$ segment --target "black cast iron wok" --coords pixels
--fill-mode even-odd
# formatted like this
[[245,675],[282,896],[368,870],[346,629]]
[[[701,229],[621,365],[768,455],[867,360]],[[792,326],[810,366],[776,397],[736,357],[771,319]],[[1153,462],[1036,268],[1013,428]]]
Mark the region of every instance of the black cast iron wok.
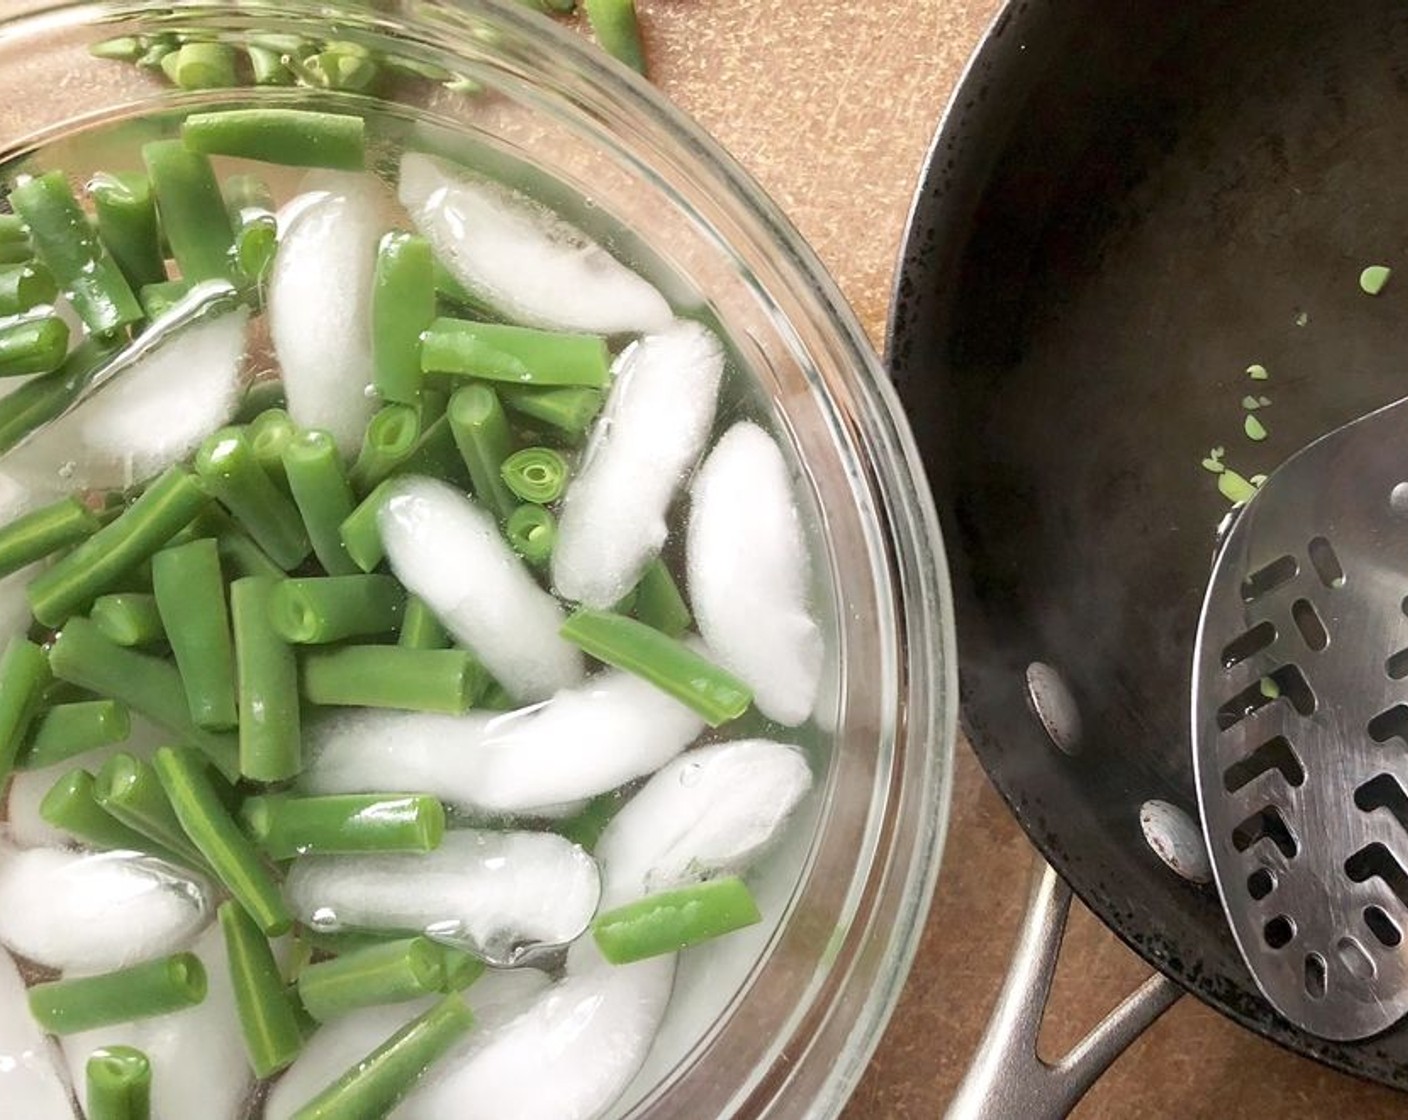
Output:
[[[1408,5],[1398,0],[1023,0],[1009,4],[976,56],[939,133],[916,203],[891,324],[890,362],[925,455],[953,564],[965,728],[985,768],[1039,848],[1086,902],[1138,953],[1200,998],[1256,1031],[1324,1062],[1394,1086],[1408,1087],[1408,1025],[1361,1044],[1332,1045],[1297,1032],[1263,1002],[1238,956],[1213,888],[1177,878],[1143,841],[1138,807],[1152,797],[1195,811],[1187,728],[1193,635],[1225,500],[1199,461],[1216,444],[1243,473],[1266,472],[1318,434],[1408,393]],[[1057,751],[1028,703],[1026,669],[1034,661],[1054,667],[1073,693],[1084,726],[1079,754]],[[1241,432],[1244,394],[1266,393],[1268,441],[1253,445]],[[1377,299],[1359,291],[1359,270],[1368,263],[1398,264],[1400,273]],[[1271,381],[1255,385],[1243,371],[1253,362],[1271,370]]]

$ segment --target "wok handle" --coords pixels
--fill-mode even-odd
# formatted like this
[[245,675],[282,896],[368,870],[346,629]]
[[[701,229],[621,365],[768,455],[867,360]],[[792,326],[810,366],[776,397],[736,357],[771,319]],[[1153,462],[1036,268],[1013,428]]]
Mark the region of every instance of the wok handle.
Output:
[[1015,954],[980,1046],[946,1114],[948,1120],[1056,1120],[1067,1115],[1116,1058],[1182,995],[1182,989],[1156,972],[1111,1012],[1070,1052],[1052,1064],[1041,1059],[1037,1052],[1038,1039],[1065,930],[1072,895],[1070,888],[1044,860],[1038,858],[1026,914]]

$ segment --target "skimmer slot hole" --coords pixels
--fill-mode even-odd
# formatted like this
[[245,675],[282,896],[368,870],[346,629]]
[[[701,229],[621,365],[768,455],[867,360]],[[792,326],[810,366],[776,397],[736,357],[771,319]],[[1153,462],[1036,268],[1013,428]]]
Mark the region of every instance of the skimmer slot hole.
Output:
[[1270,647],[1276,640],[1278,636],[1275,626],[1269,621],[1263,621],[1237,637],[1224,648],[1221,660],[1224,669],[1230,669]]
[[1263,929],[1263,936],[1266,943],[1271,949],[1282,949],[1294,939],[1296,931],[1294,923],[1287,917],[1283,915],[1272,918],[1266,923]]
[[1224,775],[1224,787],[1227,793],[1234,793],[1269,771],[1278,770],[1285,782],[1292,787],[1298,787],[1303,784],[1305,777],[1304,769],[1289,740],[1279,735],[1260,745],[1256,750],[1227,769]]
[[1343,568],[1329,540],[1320,535],[1309,542],[1308,550],[1312,565],[1324,586],[1331,589],[1342,587],[1346,580]]
[[1241,589],[1243,601],[1250,603],[1255,601],[1295,578],[1299,571],[1299,565],[1294,557],[1286,554],[1250,574],[1244,579]]
[[1393,680],[1401,680],[1408,676],[1408,649],[1403,649],[1391,655],[1385,662],[1385,671],[1388,677]]
[[1408,705],[1400,703],[1374,716],[1366,726],[1367,733],[1374,742],[1382,744],[1397,738],[1408,741]]
[[1269,869],[1262,868],[1254,871],[1247,878],[1247,891],[1251,898],[1258,901],[1268,896],[1275,887],[1276,883],[1275,877]]
[[1346,971],[1361,981],[1371,980],[1377,972],[1376,965],[1367,951],[1358,941],[1351,937],[1343,937],[1336,944],[1336,955]]
[[1237,851],[1243,852],[1262,840],[1270,840],[1286,859],[1294,858],[1298,850],[1298,843],[1281,813],[1275,806],[1267,806],[1245,820],[1232,831],[1232,842]]
[[1307,717],[1313,714],[1316,708],[1316,698],[1305,676],[1296,665],[1284,665],[1243,689],[1220,707],[1216,715],[1218,729],[1225,732],[1279,698],[1286,700],[1299,715]]
[[1308,648],[1314,652],[1323,651],[1329,644],[1329,635],[1314,605],[1309,599],[1302,598],[1296,600],[1292,607],[1292,616],[1300,633]]
[[1361,883],[1375,877],[1379,878],[1404,904],[1408,906],[1408,874],[1393,854],[1381,843],[1375,842],[1356,852],[1345,861],[1344,867],[1346,875],[1354,882]]
[[1403,829],[1408,830],[1408,794],[1393,775],[1385,773],[1376,776],[1356,789],[1354,795],[1354,804],[1363,812],[1370,813],[1380,809],[1386,809]]
[[1366,926],[1377,940],[1387,948],[1395,948],[1402,943],[1402,933],[1397,923],[1378,905],[1370,905],[1363,912],[1363,918]]
[[1305,978],[1305,989],[1309,998],[1317,1000],[1323,998],[1326,992],[1327,982],[1327,971],[1325,958],[1317,953],[1311,953],[1306,956],[1304,964]]

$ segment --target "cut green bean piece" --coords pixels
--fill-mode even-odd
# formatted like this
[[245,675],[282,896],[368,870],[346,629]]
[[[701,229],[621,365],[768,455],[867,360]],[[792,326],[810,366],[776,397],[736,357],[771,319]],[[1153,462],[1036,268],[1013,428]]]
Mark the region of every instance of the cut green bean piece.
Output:
[[29,231],[22,218],[18,214],[8,213],[0,213],[0,245],[6,245],[18,243],[29,243]]
[[59,764],[98,748],[124,741],[130,736],[131,724],[127,709],[119,702],[108,699],[54,704],[38,715],[33,724],[33,729],[16,762],[17,769],[39,769]]
[[181,140],[189,149],[209,155],[222,155],[299,167],[319,167],[340,170],[361,170],[365,161],[365,130],[362,118],[352,115],[294,109],[261,108],[226,110],[192,114],[182,123]]
[[140,289],[139,300],[148,318],[154,320],[159,318],[187,296],[191,290],[191,286],[184,278],[145,285]]
[[593,853],[606,827],[620,810],[626,800],[616,791],[611,791],[594,797],[581,812],[555,825],[554,829],[560,835],[578,845],[589,853]]
[[391,493],[395,479],[389,479],[376,487],[344,520],[339,531],[346,551],[351,560],[364,572],[371,572],[381,564],[384,554],[378,522],[380,509]]
[[250,43],[244,48],[249,59],[250,67],[256,85],[265,86],[291,86],[295,81],[293,73],[285,64],[281,53],[264,46]]
[[557,500],[566,488],[570,472],[566,459],[557,451],[551,448],[536,446],[523,449],[509,456],[502,465],[501,472],[505,484],[522,501],[545,505]]
[[248,281],[255,284],[263,283],[271,268],[277,252],[278,242],[277,219],[272,213],[264,214],[246,212],[242,219],[235,227],[235,260],[239,270]]
[[96,334],[111,334],[142,318],[142,310],[129,283],[75,199],[66,177],[58,170],[20,182],[9,194],[10,204],[27,225],[36,252],[70,300],[82,321]]
[[226,44],[207,42],[188,42],[162,59],[161,65],[168,78],[181,89],[194,90],[230,88],[238,84],[235,68],[236,55],[233,47]]
[[231,611],[234,636],[239,702],[240,770],[245,777],[262,782],[278,782],[297,776],[302,767],[297,661],[291,648],[281,639],[271,623],[271,603],[280,581],[256,577],[237,580],[231,585]]
[[121,646],[147,646],[165,640],[166,634],[154,595],[135,592],[124,592],[101,596],[95,600],[90,611],[90,618],[104,635]]
[[646,58],[634,0],[582,0],[588,21],[600,46],[619,61],[642,75],[646,74]]
[[283,450],[297,437],[298,429],[285,409],[273,408],[260,413],[247,427],[247,437],[256,460],[270,478],[286,493],[289,489],[283,458]]
[[556,519],[550,511],[537,504],[525,504],[514,510],[505,523],[505,535],[511,547],[530,565],[540,568],[548,562],[556,542],[557,528]]
[[92,792],[95,803],[114,819],[168,853],[173,861],[210,875],[214,874],[206,860],[184,831],[167,795],[151,765],[124,751],[115,755],[106,762],[94,778]]
[[240,815],[248,832],[271,859],[282,860],[304,855],[404,852],[424,853],[439,847],[445,830],[445,812],[440,802],[432,796],[405,794],[360,794],[305,797],[282,795],[256,796],[245,801]]
[[637,586],[634,613],[640,621],[672,638],[680,638],[692,624],[692,615],[674,579],[665,563],[658,557],[648,565]]
[[423,333],[420,364],[425,372],[461,375],[520,384],[603,388],[610,378],[610,359],[605,340],[599,336],[550,331],[511,325],[439,317]]
[[305,653],[302,659],[303,694],[311,703],[329,706],[360,706],[458,714],[468,710],[487,685],[487,676],[482,666],[463,650],[423,650],[394,646],[351,646]]
[[177,666],[162,659],[121,647],[104,637],[89,620],[77,617],[69,619],[49,650],[49,664],[55,677],[119,701],[132,711],[161,726],[178,740],[198,748],[227,777],[238,775],[238,740],[232,733],[205,731],[192,721]]
[[403,648],[426,650],[437,650],[449,648],[452,644],[449,634],[430,609],[418,597],[410,596],[406,601],[398,643]]
[[179,49],[179,45],[174,40],[160,39],[148,44],[142,55],[137,60],[137,66],[149,69],[164,69],[165,58]]
[[89,339],[72,351],[59,369],[50,374],[34,378],[0,399],[0,454],[8,452],[34,431],[61,414],[73,403],[101,367],[115,352],[101,341]]
[[583,608],[571,615],[562,626],[560,635],[598,660],[642,677],[697,712],[714,727],[740,716],[751,705],[752,693],[742,681],[697,653],[688,646],[639,621],[615,613]]
[[592,923],[593,937],[604,958],[611,963],[620,965],[680,950],[760,922],[761,915],[747,885],[739,877],[729,876],[654,894],[599,915]]
[[240,528],[223,508],[212,504],[193,522],[201,536],[212,536],[216,541],[222,567],[232,579],[248,576],[266,576],[282,579],[285,571]]
[[256,1076],[266,1078],[290,1065],[303,1048],[303,1036],[295,1009],[267,939],[254,918],[236,902],[226,901],[218,908],[218,918],[224,938],[232,985],[246,1051]]
[[283,449],[284,468],[293,498],[300,513],[317,559],[326,571],[333,576],[353,574],[360,569],[348,554],[340,530],[356,506],[354,495],[347,479],[335,441],[324,431],[310,431],[297,434]]
[[154,755],[153,766],[185,832],[237,901],[248,911],[266,936],[278,936],[290,930],[293,920],[278,884],[251,841],[247,838],[222,801],[221,795],[198,756],[183,748],[162,747]]
[[603,406],[605,395],[602,390],[570,387],[542,388],[518,386],[503,386],[499,393],[505,406],[519,415],[549,426],[575,442],[583,438]]
[[99,235],[134,290],[167,281],[155,204],[147,177],[141,174],[97,172],[89,182],[88,191],[94,202]]
[[276,633],[286,642],[301,644],[325,644],[353,637],[392,634],[398,629],[404,609],[406,593],[399,583],[389,575],[359,575],[286,580],[273,591],[269,605],[271,622]]
[[146,1054],[129,1046],[114,1045],[100,1048],[90,1053],[85,1066],[87,1120],[151,1120],[151,1066]]
[[423,237],[393,231],[384,236],[379,247],[372,299],[373,382],[384,400],[406,404],[416,403],[423,379],[420,358],[421,335],[436,317],[434,262],[429,244]]
[[62,624],[69,616],[91,604],[95,598],[150,557],[199,513],[209,499],[199,482],[179,466],[172,466],[159,476],[125,512],[92,535],[32,581],[26,591],[36,619],[50,627]]
[[157,203],[161,224],[183,278],[192,284],[211,279],[236,280],[234,268],[234,233],[225,209],[218,182],[208,157],[185,148],[178,139],[148,142],[141,151]]
[[297,508],[259,465],[244,429],[228,426],[207,438],[195,455],[195,469],[207,488],[234,516],[261,548],[284,570],[298,566],[311,552],[311,544]]
[[76,497],[67,497],[23,515],[0,529],[0,577],[10,574],[61,549],[85,540],[99,530],[102,524],[98,516]]
[[72,834],[100,849],[143,852],[171,862],[184,863],[175,853],[119,820],[104,809],[97,799],[95,777],[86,770],[77,767],[61,776],[42,799],[39,812],[42,819],[52,826]]
[[358,493],[365,494],[385,479],[413,454],[421,435],[421,421],[417,409],[407,404],[388,404],[373,415],[366,428],[361,449],[348,475],[350,483]]
[[371,1120],[388,1114],[434,1063],[450,1051],[473,1026],[473,1015],[458,992],[447,996],[428,1011],[397,1032],[386,1042],[352,1066],[336,1081],[297,1111],[290,1120]]
[[121,36],[98,41],[89,46],[89,52],[93,57],[113,61],[136,62],[146,49],[141,39],[134,36]]
[[505,520],[519,503],[504,481],[501,472],[502,464],[512,452],[512,438],[507,418],[497,395],[493,389],[484,385],[468,385],[456,391],[450,399],[446,415],[458,449],[470,476],[474,493],[481,503]]
[[32,1016],[47,1033],[65,1035],[156,1016],[199,1005],[207,994],[207,975],[197,956],[187,951],[101,975],[37,984],[30,988],[27,999]]
[[486,971],[487,967],[484,961],[465,950],[458,949],[441,943],[431,942],[441,956],[444,983],[441,990],[447,993],[464,991],[474,984]]
[[302,81],[315,88],[353,92],[367,92],[375,83],[380,70],[361,48],[348,49],[352,44],[330,44],[327,49],[302,59],[290,58],[288,63]]
[[442,416],[424,428],[418,441],[405,461],[396,467],[393,473],[397,475],[413,474],[434,477],[459,486],[467,486],[469,481],[464,462],[459,453],[454,433],[447,416]]
[[33,313],[0,321],[0,378],[51,373],[61,366],[68,351],[69,331],[67,324],[56,315]]
[[370,947],[312,965],[302,972],[298,981],[299,998],[309,1013],[320,1022],[326,1022],[359,1008],[404,1002],[441,991],[445,984],[444,963],[437,947],[425,938],[418,937]]
[[191,719],[200,728],[219,730],[235,727],[238,721],[236,701],[233,643],[218,544],[208,537],[157,552],[152,561],[153,587],[157,606],[178,667]]
[[49,269],[38,261],[11,265],[0,265],[0,318],[25,313],[41,305],[50,305],[57,298],[58,288]]
[[261,378],[251,384],[245,393],[235,417],[236,424],[246,424],[254,420],[260,413],[273,408],[286,408],[286,395],[282,381],[276,378]]
[[14,766],[16,758],[42,703],[44,694],[52,679],[51,671],[43,650],[33,643],[15,637],[0,656],[0,787],[4,784]]

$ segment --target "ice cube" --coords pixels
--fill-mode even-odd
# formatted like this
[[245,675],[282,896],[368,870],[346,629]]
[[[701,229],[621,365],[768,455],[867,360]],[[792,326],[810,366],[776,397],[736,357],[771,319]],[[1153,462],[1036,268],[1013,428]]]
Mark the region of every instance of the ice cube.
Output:
[[24,984],[14,960],[4,950],[0,950],[0,1112],[17,1120],[73,1120],[74,1114],[69,1093],[52,1047],[30,1013]]
[[700,469],[692,485],[687,540],[688,591],[699,630],[721,663],[752,687],[757,708],[778,723],[793,727],[809,719],[816,701],[823,657],[822,635],[808,607],[808,559],[800,518],[793,499],[787,466],[773,439],[755,424],[743,420],[724,433]]
[[132,1046],[146,1054],[152,1067],[151,1120],[234,1120],[243,1116],[254,1084],[236,1008],[222,932],[215,923],[190,946],[205,967],[209,985],[205,999],[196,1006],[169,1014],[68,1035],[61,1043],[80,1102],[86,1106],[85,1068],[89,1056],[98,1048],[114,1045]]
[[299,426],[327,430],[347,457],[356,454],[376,402],[366,392],[371,376],[370,304],[377,246],[385,227],[382,190],[365,176],[322,174],[314,180],[317,185],[292,199],[278,214],[279,246],[270,278],[267,303],[272,341],[281,370],[290,416]]
[[562,691],[544,703],[504,713],[470,712],[463,717],[354,709],[317,722],[310,728],[309,765],[301,782],[314,793],[374,792],[384,788],[389,774],[405,789],[434,795],[466,812],[528,814],[605,792],[654,771],[676,756],[704,729],[699,715],[637,676],[617,669],[598,674],[577,688]]
[[192,452],[207,435],[228,422],[234,413],[242,390],[248,308],[240,308],[181,327],[155,348],[123,369],[84,403],[5,458],[5,469],[38,485],[67,490],[82,488],[123,488],[152,477]]
[[504,539],[492,516],[450,486],[428,478],[408,477],[397,485],[380,510],[379,526],[390,567],[410,592],[420,597],[453,636],[475,654],[499,683],[519,702],[542,700],[579,681],[584,671],[581,651],[558,635],[565,615],[556,601],[542,589]]
[[625,596],[666,541],[668,508],[704,449],[713,422],[725,352],[716,337],[701,324],[681,320],[658,334],[648,335],[622,353],[615,363],[615,377],[604,412],[595,424],[581,467],[566,491],[552,562],[553,585],[563,597],[606,610]]
[[673,312],[655,287],[612,257],[605,249],[546,208],[494,182],[457,169],[422,153],[406,152],[401,159],[399,197],[419,231],[427,238],[439,259],[466,288],[510,319],[530,326],[604,334],[657,330],[669,323]]
[[565,944],[582,933],[596,909],[600,887],[596,863],[580,847],[552,833],[466,829],[447,833],[440,848],[424,855],[310,856],[295,860],[284,887],[297,919],[319,930],[360,929],[419,932],[465,947],[492,962],[511,964],[532,946]]
[[485,1033],[465,1052],[441,1062],[392,1114],[392,1120],[437,1120],[450,1115],[462,1120],[590,1120],[603,1112],[631,1080],[649,1050],[669,1000],[674,972],[673,954],[620,967],[602,963],[590,939],[584,939],[571,949],[565,976],[520,1015]]
[[656,892],[719,873],[741,871],[769,846],[812,783],[811,772],[797,747],[760,739],[713,744],[687,752],[656,773],[624,806],[605,828],[595,850],[603,875],[602,909],[608,909]]
[[212,917],[205,886],[164,862],[129,852],[82,853],[34,847],[28,850],[0,852],[0,942],[18,955],[66,973],[89,974],[114,970],[184,949]]

